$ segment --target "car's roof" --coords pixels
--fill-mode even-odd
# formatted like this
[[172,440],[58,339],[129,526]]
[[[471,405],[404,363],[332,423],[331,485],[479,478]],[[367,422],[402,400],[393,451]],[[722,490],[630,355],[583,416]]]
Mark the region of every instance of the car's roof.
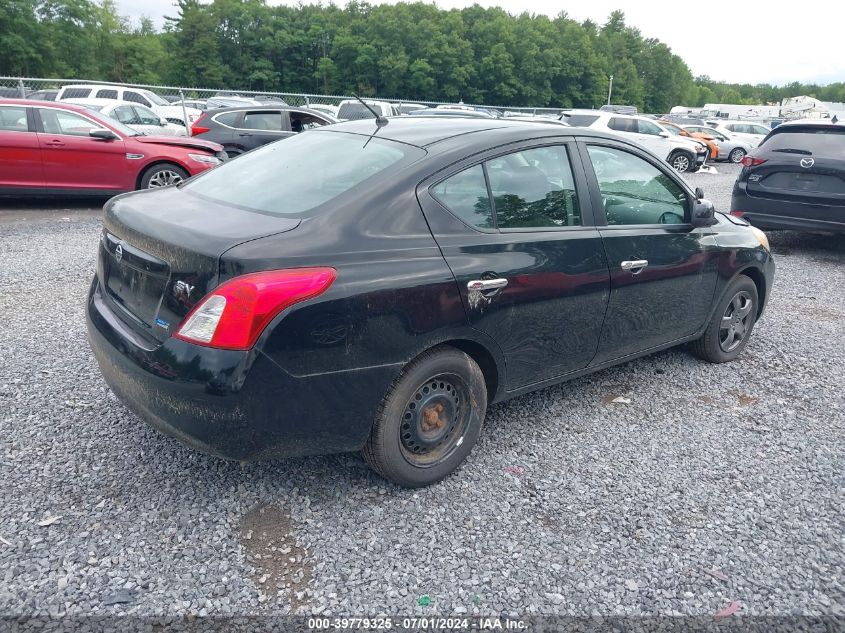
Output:
[[0,105],[6,104],[21,105],[33,107],[64,109],[81,113],[90,114],[90,110],[81,105],[77,105],[66,101],[49,101],[25,99],[0,98]]
[[116,107],[124,105],[135,106],[139,106],[148,110],[147,106],[138,103],[113,99],[97,98],[72,98],[70,99],[64,99],[59,103],[67,103],[79,105],[86,105]]
[[105,89],[128,90],[132,90],[140,92],[152,92],[151,90],[144,88],[139,88],[131,86],[126,86],[114,84],[102,84],[98,83],[92,84],[81,83],[79,84],[67,84],[61,87],[64,88],[70,88]]
[[251,105],[249,104],[218,108],[208,111],[215,115],[227,112],[250,111],[267,111],[290,110],[306,112],[311,112],[325,117],[325,113],[313,110],[307,107],[293,106],[280,103],[275,104],[269,103],[264,104]]
[[830,119],[801,119],[786,121],[782,122],[776,129],[785,127],[802,126],[810,125],[815,126],[827,126],[833,128],[840,129],[845,126],[845,119],[839,119],[837,116],[837,121],[834,122]]
[[608,136],[583,128],[577,128],[558,125],[543,125],[536,122],[507,119],[450,117],[418,117],[402,116],[388,118],[388,124],[380,128],[376,127],[374,120],[369,118],[339,123],[331,126],[330,131],[371,135],[421,147],[427,147],[439,142],[458,137],[488,131],[499,131],[503,136],[526,137],[543,136],[545,132],[550,136],[572,135],[587,136]]

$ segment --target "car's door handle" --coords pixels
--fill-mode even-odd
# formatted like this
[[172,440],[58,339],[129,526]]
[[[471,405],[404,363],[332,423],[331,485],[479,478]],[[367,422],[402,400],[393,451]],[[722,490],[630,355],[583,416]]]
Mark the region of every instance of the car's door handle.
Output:
[[50,147],[61,147],[65,146],[65,143],[59,140],[53,140],[45,142],[45,146]]
[[633,274],[637,274],[641,272],[645,268],[648,266],[648,260],[633,260],[629,261],[625,261],[621,262],[621,267],[623,270],[631,272]]
[[483,291],[503,288],[508,285],[508,280],[504,278],[497,278],[495,279],[481,279],[469,281],[467,285],[468,290],[473,291]]
[[254,135],[251,133],[239,133],[239,136],[244,137],[250,137]]

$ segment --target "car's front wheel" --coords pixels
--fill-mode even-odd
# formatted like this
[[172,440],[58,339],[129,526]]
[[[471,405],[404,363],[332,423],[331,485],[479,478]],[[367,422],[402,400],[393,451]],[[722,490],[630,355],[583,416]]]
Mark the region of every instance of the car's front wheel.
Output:
[[748,277],[740,274],[729,286],[718,306],[703,336],[692,343],[692,350],[698,357],[713,363],[722,363],[732,361],[743,351],[747,344],[756,321],[758,310],[758,294],[756,284]]
[[733,163],[740,163],[747,153],[741,148],[735,148],[730,152],[729,156],[729,160]]
[[668,161],[672,168],[679,172],[686,172],[691,170],[694,162],[688,153],[681,151],[676,151],[669,157]]
[[402,486],[419,487],[433,484],[456,470],[466,458],[478,439],[486,413],[487,395],[485,379],[477,363],[466,354],[452,347],[440,346],[424,353],[406,366],[390,388],[378,412],[369,438],[362,451],[364,458],[373,469],[384,477]]
[[141,189],[147,189],[164,187],[178,184],[189,177],[187,172],[179,166],[167,163],[152,166],[145,171],[141,179]]

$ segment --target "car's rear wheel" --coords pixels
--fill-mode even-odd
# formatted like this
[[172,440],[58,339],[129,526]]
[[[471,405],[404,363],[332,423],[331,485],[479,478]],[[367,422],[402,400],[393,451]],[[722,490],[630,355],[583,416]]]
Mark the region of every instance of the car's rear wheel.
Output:
[[692,350],[698,357],[713,363],[722,363],[734,360],[746,347],[756,320],[758,309],[758,294],[756,285],[748,276],[740,275],[729,286],[716,310],[703,336],[692,344]]
[[189,177],[187,172],[179,166],[167,163],[152,166],[144,172],[141,181],[141,189],[159,188],[178,184]]
[[733,163],[740,163],[747,153],[741,148],[735,148],[730,152],[729,156],[729,160]]
[[685,172],[690,171],[693,164],[693,161],[687,153],[680,151],[676,151],[670,156],[668,161],[672,168],[679,172]]
[[362,451],[364,458],[374,470],[387,479],[406,487],[421,487],[437,482],[456,470],[466,458],[477,441],[486,414],[487,394],[484,376],[478,365],[466,354],[452,347],[442,346],[424,353],[405,367],[390,388],[378,412],[369,438]]

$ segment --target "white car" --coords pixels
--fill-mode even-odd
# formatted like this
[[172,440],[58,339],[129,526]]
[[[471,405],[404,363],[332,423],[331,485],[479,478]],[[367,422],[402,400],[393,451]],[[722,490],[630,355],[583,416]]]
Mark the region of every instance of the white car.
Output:
[[[148,90],[117,85],[89,84],[71,84],[62,87],[56,97],[56,101],[75,99],[106,99],[136,103],[146,106],[158,115],[175,124],[189,127],[203,114],[200,110],[192,108],[185,108],[171,104],[161,97]],[[188,121],[184,120],[187,115]]]
[[756,148],[763,139],[772,129],[762,124],[748,121],[741,121],[725,120],[719,121],[715,129],[721,132],[729,134],[733,138],[749,143],[752,148]]
[[308,103],[303,107],[325,114],[329,115],[334,118],[337,118],[338,112],[338,106],[327,104],[312,103]]
[[145,135],[187,136],[187,132],[185,127],[171,123],[142,104],[106,99],[66,99],[65,102],[83,106],[89,109],[97,111],[122,123],[128,127]]
[[[707,159],[708,150],[704,143],[680,136],[674,136],[653,120],[647,117],[619,114],[611,112],[593,111],[588,118],[595,117],[586,127],[622,134],[627,139],[634,140],[681,172],[697,172]],[[572,112],[577,115],[584,115],[584,111]],[[570,124],[575,117],[569,116]],[[566,115],[562,120],[567,121]]]
[[[342,100],[338,107],[337,118],[340,120],[352,120],[372,118],[373,114],[366,106],[356,99]],[[364,99],[365,103],[379,115],[384,117],[395,116],[399,114],[394,105],[388,102]]]

